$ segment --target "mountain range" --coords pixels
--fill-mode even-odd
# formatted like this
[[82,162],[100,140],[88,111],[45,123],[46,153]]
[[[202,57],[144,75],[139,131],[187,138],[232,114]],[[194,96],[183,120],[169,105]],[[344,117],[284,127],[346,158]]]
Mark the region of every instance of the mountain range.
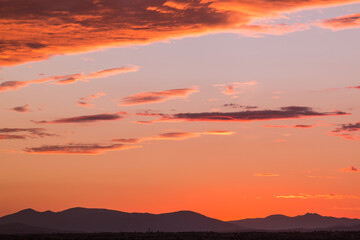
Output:
[[223,232],[252,231],[354,231],[360,231],[360,219],[326,217],[316,214],[308,213],[304,215],[294,217],[290,217],[282,215],[272,215],[265,218],[261,218],[245,219],[227,222],[208,217],[192,211],[183,211],[161,214],[139,213],[130,213],[112,210],[102,209],[76,208],[73,208],[58,212],[47,211],[41,212],[30,209],[26,209],[13,214],[7,215],[0,218],[0,234],[42,233],[65,232],[90,233],[93,232],[147,232],[151,231],[174,232],[198,232],[202,231]]

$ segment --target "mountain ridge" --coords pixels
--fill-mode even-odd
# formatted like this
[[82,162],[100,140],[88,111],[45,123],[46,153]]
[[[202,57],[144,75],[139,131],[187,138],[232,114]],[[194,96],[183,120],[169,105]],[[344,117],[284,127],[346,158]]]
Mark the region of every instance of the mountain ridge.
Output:
[[307,229],[329,229],[335,227],[347,227],[359,224],[360,226],[360,219],[354,218],[355,219],[347,218],[338,218],[327,216],[323,216],[316,213],[307,213],[303,215],[298,215],[294,217],[290,217],[285,215],[279,214],[271,215],[264,218],[251,218],[238,220],[228,221],[228,222],[242,227],[256,229],[275,231],[289,230],[300,229],[306,230]]
[[195,212],[186,210],[168,213],[155,214],[147,213],[130,213],[113,210],[96,208],[84,208],[76,207],[57,212],[48,211],[40,212],[33,209],[25,209],[13,214],[6,215],[0,218],[0,224],[9,223],[17,223],[30,225],[36,227],[55,229],[62,231],[87,232],[136,232],[155,231],[174,232],[197,231],[211,231],[226,232],[235,231],[241,227],[217,219],[211,218]]
[[46,232],[52,231],[57,232],[79,232],[83,233],[100,232],[146,232],[151,231],[174,232],[195,232],[210,231],[214,232],[267,231],[360,231],[360,219],[342,218],[338,218],[326,216],[322,216],[316,213],[308,213],[291,217],[280,214],[271,215],[264,218],[251,218],[229,221],[223,221],[203,215],[194,211],[184,210],[174,212],[155,214],[151,213],[125,212],[115,210],[100,208],[91,208],[75,207],[56,212],[48,210],[42,212],[29,208],[21,210],[15,213],[0,217],[0,226],[6,233],[6,224],[13,224],[8,226],[12,232],[16,232],[17,227],[19,232],[28,231],[32,228],[38,232],[42,229]]

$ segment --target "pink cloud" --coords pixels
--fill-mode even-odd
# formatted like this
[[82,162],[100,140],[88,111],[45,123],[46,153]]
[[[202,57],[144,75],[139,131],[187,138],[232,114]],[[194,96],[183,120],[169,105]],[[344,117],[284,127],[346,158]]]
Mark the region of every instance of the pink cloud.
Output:
[[18,106],[10,109],[13,111],[20,112],[18,113],[23,113],[31,111],[30,109],[30,105],[26,104],[27,105]]
[[258,173],[254,174],[254,176],[259,177],[278,177],[279,175],[280,174],[268,173]]
[[251,86],[259,84],[255,81],[250,81],[248,82],[233,82],[229,84],[215,84],[214,87],[220,87],[222,93],[226,95],[233,95],[237,94],[242,93],[241,91],[237,91],[237,89],[246,87],[247,86]]
[[134,72],[138,71],[139,67],[135,66],[127,66],[123,67],[104,70],[88,74],[81,73],[69,75],[60,75],[26,81],[6,81],[0,84],[0,91],[6,91],[17,90],[23,87],[25,87],[31,84],[40,83],[44,83],[49,82],[55,84],[72,84],[78,81],[86,81],[89,79],[100,78],[104,78],[115,75],[123,73]]
[[174,89],[162,91],[152,92],[146,92],[140,93],[126,97],[121,99],[119,105],[131,105],[146,104],[158,102],[163,102],[170,99],[177,98],[185,98],[189,96],[191,94],[199,91],[195,88],[186,88],[182,89]]
[[350,115],[347,113],[339,111],[329,112],[322,112],[314,111],[311,107],[295,106],[289,106],[287,107],[283,107],[278,110],[250,110],[234,112],[211,112],[189,113],[165,114],[157,113],[159,114],[153,113],[148,114],[146,113],[139,113],[136,115],[145,116],[159,116],[160,118],[149,122],[153,122],[176,121],[178,122],[187,121],[199,121],[222,122],[229,122],[236,121],[234,122],[260,121],[280,119],[294,119],[316,117],[335,116]]
[[299,194],[295,195],[279,195],[275,196],[276,198],[289,199],[304,199],[302,200],[311,199],[318,199],[335,200],[354,199],[360,199],[360,196],[354,195],[346,195],[328,194]]
[[34,154],[78,154],[93,155],[108,151],[116,151],[142,147],[134,145],[116,144],[104,145],[98,144],[69,144],[65,145],[44,145],[40,147],[26,148],[25,147],[24,152]]
[[353,14],[324,20],[322,23],[318,24],[320,26],[324,28],[329,28],[333,30],[339,30],[353,28],[360,28],[360,13],[355,13],[357,14]]
[[54,120],[48,121],[42,120],[44,121],[32,121],[39,124],[52,124],[71,123],[85,123],[103,121],[110,121],[119,120],[123,118],[126,113],[122,112],[118,112],[120,113],[110,114],[106,113],[93,115],[87,115],[74,117],[66,118],[62,118]]

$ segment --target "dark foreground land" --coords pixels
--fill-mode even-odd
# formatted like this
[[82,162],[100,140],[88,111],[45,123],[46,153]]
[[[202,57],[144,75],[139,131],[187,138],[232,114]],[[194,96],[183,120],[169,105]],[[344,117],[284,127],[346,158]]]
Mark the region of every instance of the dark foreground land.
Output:
[[84,239],[89,240],[326,240],[360,240],[360,232],[313,232],[309,233],[291,232],[270,233],[268,232],[264,233],[260,232],[232,233],[195,232],[193,233],[172,233],[150,232],[148,233],[109,233],[77,234],[69,233],[47,234],[34,234],[12,235],[0,235],[0,239],[9,240],[80,240]]

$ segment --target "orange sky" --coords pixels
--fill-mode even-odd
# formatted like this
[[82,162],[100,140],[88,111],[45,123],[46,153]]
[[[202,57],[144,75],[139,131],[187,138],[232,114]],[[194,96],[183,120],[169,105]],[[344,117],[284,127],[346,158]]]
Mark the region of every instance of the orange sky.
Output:
[[125,1],[95,0],[63,1],[7,0],[0,3],[1,46],[0,63],[0,112],[2,117],[0,129],[0,216],[26,208],[57,211],[76,206],[114,209],[122,211],[159,213],[182,210],[192,210],[218,219],[227,220],[282,214],[293,216],[310,212],[339,217],[360,218],[360,190],[354,185],[360,178],[359,146],[360,136],[360,90],[358,60],[359,53],[360,1],[314,0],[267,1],[227,0],[186,0]]

